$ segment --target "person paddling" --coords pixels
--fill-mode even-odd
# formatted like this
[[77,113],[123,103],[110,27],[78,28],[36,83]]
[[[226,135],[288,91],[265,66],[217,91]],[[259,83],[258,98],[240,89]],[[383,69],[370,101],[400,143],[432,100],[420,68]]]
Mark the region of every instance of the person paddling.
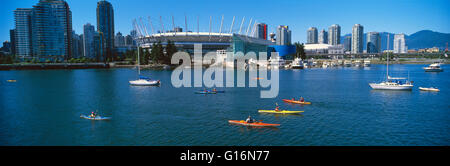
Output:
[[246,120],[246,123],[253,123],[254,121],[251,117],[250,115]]
[[302,96],[300,99],[300,102],[304,102],[304,98]]
[[276,103],[276,106],[275,111],[277,112],[281,111],[279,109],[278,103]]

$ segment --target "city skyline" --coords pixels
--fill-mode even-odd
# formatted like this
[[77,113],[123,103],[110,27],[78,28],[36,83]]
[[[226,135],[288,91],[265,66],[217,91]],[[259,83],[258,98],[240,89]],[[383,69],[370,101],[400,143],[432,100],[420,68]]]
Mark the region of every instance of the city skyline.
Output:
[[[350,34],[353,24],[361,24],[369,31],[411,34],[421,30],[431,30],[445,33],[449,33],[450,29],[450,23],[446,19],[450,14],[445,8],[450,3],[442,0],[425,1],[411,0],[403,0],[394,2],[384,1],[371,2],[373,1],[360,2],[349,0],[340,3],[331,1],[309,2],[311,1],[277,1],[277,5],[285,7],[287,9],[273,8],[270,4],[275,2],[267,0],[258,3],[251,1],[239,2],[240,5],[235,5],[234,1],[226,3],[221,3],[224,9],[219,9],[213,8],[214,4],[201,0],[197,0],[186,2],[169,2],[162,4],[150,11],[147,8],[156,2],[152,1],[134,0],[123,2],[116,0],[109,0],[115,9],[115,33],[120,32],[125,35],[129,33],[132,29],[132,20],[141,17],[146,18],[150,15],[154,21],[159,21],[158,17],[162,16],[164,22],[169,25],[172,23],[171,16],[175,17],[175,24],[184,29],[184,21],[185,15],[188,19],[188,28],[191,30],[196,30],[196,20],[198,16],[200,20],[200,31],[208,31],[209,16],[213,16],[213,31],[218,31],[221,17],[223,14],[225,17],[224,26],[228,27],[234,15],[238,21],[245,16],[247,20],[251,18],[260,22],[264,22],[268,24],[268,33],[276,33],[276,28],[280,25],[288,25],[292,31],[292,42],[297,42],[306,43],[306,35],[304,32],[310,27],[317,27],[317,29],[326,29],[333,24],[339,24],[341,27],[341,35]],[[83,24],[90,23],[97,27],[96,22],[96,6],[97,1],[79,0],[67,0],[73,15],[73,29],[78,34],[82,34],[83,30]],[[13,11],[18,8],[29,8],[36,4],[39,0],[25,0],[19,1],[5,0],[0,8],[1,12],[0,41],[9,41],[9,30],[14,28]],[[342,12],[359,5],[363,6],[369,3],[380,12],[362,12],[356,16]],[[314,8],[323,7],[324,12],[317,12]],[[333,17],[326,17],[326,13],[333,13]],[[166,9],[171,8],[177,9],[177,11],[171,10]],[[135,5],[137,4],[151,4],[149,5]],[[364,9],[354,9],[360,11],[364,11]],[[297,10],[300,5],[302,10]],[[294,14],[297,17],[289,17]],[[417,12],[419,10],[428,12]],[[385,4],[389,2],[390,6]],[[129,10],[131,8],[136,10]]]

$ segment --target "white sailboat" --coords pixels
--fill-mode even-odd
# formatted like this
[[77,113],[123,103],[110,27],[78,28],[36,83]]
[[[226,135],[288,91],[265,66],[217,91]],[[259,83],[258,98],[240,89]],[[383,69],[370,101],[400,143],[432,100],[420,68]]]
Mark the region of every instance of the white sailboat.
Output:
[[135,86],[156,86],[160,85],[160,80],[151,80],[150,78],[143,76],[141,76],[140,71],[140,66],[139,45],[137,48],[138,55],[137,59],[138,61],[137,65],[139,78],[138,79],[138,80],[129,81],[130,85]]
[[[387,68],[386,73],[387,77],[386,80],[380,83],[371,83],[369,84],[372,89],[377,90],[412,90],[413,87],[412,82],[409,81],[405,78],[400,78],[390,77],[389,74],[389,53],[387,53]],[[389,48],[389,41],[388,42],[388,50]],[[389,39],[389,35],[388,38]]]

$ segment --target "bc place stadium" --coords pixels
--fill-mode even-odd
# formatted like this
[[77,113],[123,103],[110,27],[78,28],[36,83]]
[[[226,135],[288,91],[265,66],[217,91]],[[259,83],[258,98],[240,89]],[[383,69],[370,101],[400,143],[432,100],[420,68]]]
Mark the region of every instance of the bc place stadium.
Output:
[[[267,52],[269,57],[271,52],[277,52],[281,58],[295,53],[295,46],[291,46],[291,32],[287,26],[278,26],[276,34],[274,33],[268,33],[268,25],[264,23],[260,23],[251,19],[247,23],[244,16],[240,22],[240,26],[235,24],[235,16],[228,30],[224,30],[223,15],[219,31],[211,31],[211,20],[209,24],[209,31],[205,32],[201,32],[198,26],[196,32],[189,30],[182,31],[184,29],[173,24],[171,30],[165,30],[164,24],[161,19],[160,25],[153,25],[151,20],[149,17],[147,26],[143,23],[142,18],[138,21],[134,20],[133,25],[137,33],[136,40],[139,46],[145,49],[152,49],[152,46],[156,43],[161,43],[163,47],[167,46],[169,41],[175,44],[177,50],[189,53],[192,57],[194,53],[194,45],[201,44],[203,55],[209,52],[214,52],[221,53],[232,52],[234,55],[240,52],[244,54],[244,55],[250,52],[254,52],[258,57],[260,52]],[[153,27],[159,27],[158,30]]]

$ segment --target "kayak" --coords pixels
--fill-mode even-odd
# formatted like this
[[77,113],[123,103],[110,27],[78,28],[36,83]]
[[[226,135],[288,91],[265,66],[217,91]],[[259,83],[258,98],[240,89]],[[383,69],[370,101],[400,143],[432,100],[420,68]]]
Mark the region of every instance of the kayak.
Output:
[[206,91],[198,91],[194,93],[199,94],[217,94],[217,92],[208,91],[204,92]]
[[268,113],[283,114],[297,114],[305,112],[303,111],[291,111],[283,110],[279,111],[271,110],[258,110],[259,113]]
[[17,82],[17,80],[7,80],[7,82],[11,82],[12,83]]
[[221,93],[225,93],[225,91],[209,91],[212,92]]
[[260,122],[248,123],[243,120],[229,120],[230,125],[231,124],[234,124],[248,126],[263,127],[269,127],[280,126],[280,124],[272,124],[264,123]]
[[427,88],[419,87],[420,90],[425,91],[434,91],[436,92],[441,91],[439,89],[435,88]]
[[109,120],[112,118],[110,117],[104,117],[98,116],[94,117],[94,118],[89,116],[83,115],[81,115],[80,118],[92,120]]
[[312,103],[310,102],[302,102],[294,100],[283,99],[284,102],[298,104],[307,104],[308,105]]

